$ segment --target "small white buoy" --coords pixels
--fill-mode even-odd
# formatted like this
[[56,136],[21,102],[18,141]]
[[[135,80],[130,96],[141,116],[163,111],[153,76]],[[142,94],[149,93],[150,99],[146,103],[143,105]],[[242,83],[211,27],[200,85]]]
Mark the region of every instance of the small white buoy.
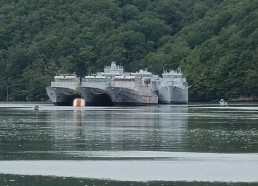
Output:
[[75,107],[81,107],[85,106],[85,100],[80,98],[76,98],[75,100],[74,98],[73,105]]

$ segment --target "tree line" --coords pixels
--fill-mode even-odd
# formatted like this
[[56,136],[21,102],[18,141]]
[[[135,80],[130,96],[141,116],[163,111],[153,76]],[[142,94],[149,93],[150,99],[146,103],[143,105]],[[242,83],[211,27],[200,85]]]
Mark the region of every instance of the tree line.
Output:
[[258,37],[258,2],[254,0],[183,0],[56,0],[42,0],[38,1],[32,0],[3,0],[0,9],[0,100],[6,100],[8,90],[10,100],[41,100],[47,99],[46,88],[58,72],[65,73],[71,73],[75,72],[78,76],[82,77],[91,72],[101,71],[105,65],[109,65],[112,60],[123,66],[126,71],[133,71],[147,67],[152,73],[161,74],[164,69],[174,69],[180,66],[190,85],[189,94],[190,101],[209,101],[222,98],[231,99],[237,99],[243,97],[256,97],[258,93],[258,51],[257,47]]

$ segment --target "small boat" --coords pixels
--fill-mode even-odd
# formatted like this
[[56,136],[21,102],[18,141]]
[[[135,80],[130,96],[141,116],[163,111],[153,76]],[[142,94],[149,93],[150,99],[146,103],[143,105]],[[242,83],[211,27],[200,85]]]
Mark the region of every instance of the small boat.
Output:
[[221,99],[219,103],[220,103],[220,106],[227,106],[227,102],[223,99]]
[[34,111],[38,111],[39,110],[39,106],[37,104],[34,108]]

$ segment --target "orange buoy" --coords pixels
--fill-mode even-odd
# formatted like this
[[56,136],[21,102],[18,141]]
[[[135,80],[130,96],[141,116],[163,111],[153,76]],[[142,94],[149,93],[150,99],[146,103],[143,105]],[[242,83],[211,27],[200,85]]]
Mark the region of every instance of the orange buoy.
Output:
[[74,98],[73,105],[75,107],[81,107],[85,106],[85,100],[80,98],[76,98],[75,100]]

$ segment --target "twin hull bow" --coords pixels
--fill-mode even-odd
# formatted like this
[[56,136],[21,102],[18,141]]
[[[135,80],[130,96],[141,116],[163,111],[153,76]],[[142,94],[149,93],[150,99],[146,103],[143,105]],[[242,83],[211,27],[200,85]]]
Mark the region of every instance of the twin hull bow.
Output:
[[159,103],[166,104],[172,104],[170,103],[179,104],[187,104],[188,102],[188,89],[189,88],[185,87],[167,86],[165,87],[160,87],[158,91]]
[[69,106],[73,105],[73,100],[78,97],[77,91],[73,89],[69,88],[61,87],[47,87],[46,90],[49,97],[53,103],[54,105],[59,106]]
[[171,87],[160,87],[156,94],[152,92],[150,93],[141,93],[137,91],[131,89],[120,87],[107,87],[104,91],[104,89],[89,87],[78,87],[77,90],[61,87],[47,87],[46,90],[49,97],[54,104],[58,106],[70,106],[73,104],[73,100],[78,97],[85,99],[86,105],[91,106],[101,106],[124,105],[140,105],[157,104],[158,102],[164,104],[172,104],[170,103],[179,104],[188,104],[188,89],[179,87],[169,86]]
[[78,87],[77,90],[79,94],[85,101],[87,106],[112,106],[113,104],[112,100],[111,99],[105,90],[100,88],[88,87]]

